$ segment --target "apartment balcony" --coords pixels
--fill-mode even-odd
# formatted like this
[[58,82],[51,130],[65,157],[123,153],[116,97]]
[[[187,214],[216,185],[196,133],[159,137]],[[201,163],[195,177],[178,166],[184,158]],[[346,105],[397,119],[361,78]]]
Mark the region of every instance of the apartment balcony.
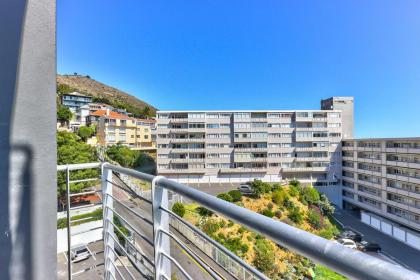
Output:
[[169,123],[188,123],[188,118],[170,118],[169,121]]
[[221,168],[219,171],[219,173],[227,173],[225,174],[234,173],[243,173],[247,174],[258,173],[265,173],[267,172],[267,168]]
[[327,122],[328,120],[328,118],[327,117],[323,118],[319,118],[305,117],[296,117],[295,121],[298,122]]
[[387,166],[394,166],[408,168],[416,169],[420,169],[420,161],[418,162],[411,162],[395,161],[387,160],[386,163]]
[[294,148],[296,152],[306,152],[304,151],[310,152],[317,151],[315,152],[322,151],[329,151],[330,149],[330,147],[296,147]]
[[328,167],[283,167],[282,170],[282,172],[324,172],[328,171]]
[[171,163],[190,163],[188,162],[194,163],[192,162],[197,163],[204,163],[205,161],[205,159],[203,158],[199,159],[189,158],[171,158]]
[[[180,133],[188,133],[189,131],[188,127],[186,128],[170,128],[169,131],[169,133],[175,134]],[[165,131],[161,131],[161,129],[159,129],[159,133],[165,133]],[[164,129],[167,130],[168,130],[168,129]]]
[[329,157],[296,157],[295,160],[297,162],[315,162],[313,161],[320,162],[330,162],[331,160],[331,158]]
[[393,153],[410,154],[420,154],[420,148],[394,148],[386,147],[385,150],[388,153]]
[[261,148],[253,148],[249,147],[247,148],[234,148],[234,151],[243,152],[265,152],[267,151],[267,147]]
[[206,173],[206,169],[204,168],[190,168],[186,169],[161,169],[159,170],[159,174],[163,175],[172,174],[202,174]]
[[204,138],[170,138],[169,142],[176,143],[202,143],[206,142],[206,139]]
[[358,156],[357,161],[362,162],[369,163],[380,164],[378,165],[382,164],[382,160],[381,159],[373,158],[369,158],[359,157]]

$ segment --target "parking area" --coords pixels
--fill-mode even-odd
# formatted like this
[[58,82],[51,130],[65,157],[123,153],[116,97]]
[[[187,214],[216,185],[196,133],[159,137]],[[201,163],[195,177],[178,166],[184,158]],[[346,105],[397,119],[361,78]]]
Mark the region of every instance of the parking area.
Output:
[[396,263],[407,268],[420,272],[419,251],[387,235],[361,222],[359,218],[355,216],[355,213],[350,212],[337,208],[336,209],[334,216],[337,220],[345,226],[349,227],[362,234],[364,239],[370,242],[374,242],[380,245],[381,249],[380,254],[373,254],[376,256],[393,263]]

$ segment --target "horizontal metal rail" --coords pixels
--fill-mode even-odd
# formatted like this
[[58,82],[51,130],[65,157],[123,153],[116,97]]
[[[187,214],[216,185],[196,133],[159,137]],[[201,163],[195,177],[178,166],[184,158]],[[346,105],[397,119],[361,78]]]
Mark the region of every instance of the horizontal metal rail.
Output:
[[122,202],[116,199],[113,195],[107,194],[104,195],[110,196],[113,200],[115,202],[116,202],[134,215],[138,217],[139,219],[143,220],[148,223],[148,224],[152,226],[153,224],[153,222],[149,219],[148,219],[140,214],[133,210],[128,206]]
[[[162,177],[160,177],[156,183],[162,187],[186,197],[224,216],[264,235],[282,246],[298,253],[316,262],[324,265],[350,278],[363,279],[375,279],[379,280],[386,279],[394,280],[411,279],[419,279],[420,275],[414,272],[358,251],[350,249],[331,241],[265,216],[194,189]],[[145,180],[151,182],[155,177],[151,175],[142,173],[134,170],[104,163],[103,167],[117,172],[126,174],[138,179]]]
[[102,163],[98,162],[94,162],[96,163],[84,163],[76,164],[58,165],[57,167],[57,171],[61,171],[70,170],[70,171],[77,170],[87,169],[100,168]]

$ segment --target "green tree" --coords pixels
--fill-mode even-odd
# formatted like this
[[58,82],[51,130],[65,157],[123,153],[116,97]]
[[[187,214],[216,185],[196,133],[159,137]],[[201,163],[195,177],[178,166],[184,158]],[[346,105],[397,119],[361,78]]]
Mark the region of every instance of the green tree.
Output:
[[262,239],[258,239],[256,240],[254,249],[255,251],[255,257],[253,263],[255,267],[259,270],[264,273],[267,273],[274,269],[275,261],[275,256],[273,247],[271,243],[267,240],[263,238]]
[[93,127],[81,126],[78,131],[77,133],[80,138],[84,141],[86,142],[86,140],[92,136],[95,132],[95,131]]
[[122,145],[116,145],[109,147],[106,151],[107,155],[113,160],[117,162],[121,165],[125,167],[133,167],[136,161],[137,157],[136,151],[134,151],[127,147]]
[[184,205],[180,202],[176,202],[172,207],[172,211],[179,216],[182,217],[185,215],[186,210]]
[[64,106],[59,106],[57,112],[57,119],[61,124],[62,125],[68,125],[71,119],[72,119],[72,115],[73,115],[69,108],[68,108]]
[[331,204],[325,194],[321,194],[320,197],[320,198],[316,204],[320,209],[323,215],[330,216],[332,216],[335,210],[334,206]]
[[[81,163],[98,162],[98,157],[94,148],[81,141],[79,137],[73,133],[63,131],[59,131],[57,134],[57,165]],[[72,171],[70,180],[75,180],[99,177],[99,171],[94,169],[84,169],[86,170]],[[66,184],[65,172],[58,172],[58,196],[65,194]],[[94,180],[93,182],[86,182],[71,184],[70,189],[71,192],[77,192],[83,189],[91,186],[95,184]]]

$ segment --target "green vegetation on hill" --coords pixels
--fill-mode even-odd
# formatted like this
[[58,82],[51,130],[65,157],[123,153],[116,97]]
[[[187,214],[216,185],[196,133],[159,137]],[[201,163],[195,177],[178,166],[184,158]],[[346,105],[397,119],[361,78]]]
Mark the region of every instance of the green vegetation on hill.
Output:
[[[318,266],[306,258],[288,250],[266,238],[204,208],[194,204],[180,206],[178,204],[174,210],[185,209],[182,213],[183,218],[198,227],[211,237],[255,267],[272,279],[346,279],[340,275],[324,267]],[[217,195],[222,199],[283,222],[328,239],[332,238],[340,232],[329,218],[334,209],[324,195],[319,194],[315,188],[302,186],[298,181],[292,181],[287,187],[276,184],[271,185],[255,179],[251,186],[256,193],[252,196],[243,196],[235,191]]]

